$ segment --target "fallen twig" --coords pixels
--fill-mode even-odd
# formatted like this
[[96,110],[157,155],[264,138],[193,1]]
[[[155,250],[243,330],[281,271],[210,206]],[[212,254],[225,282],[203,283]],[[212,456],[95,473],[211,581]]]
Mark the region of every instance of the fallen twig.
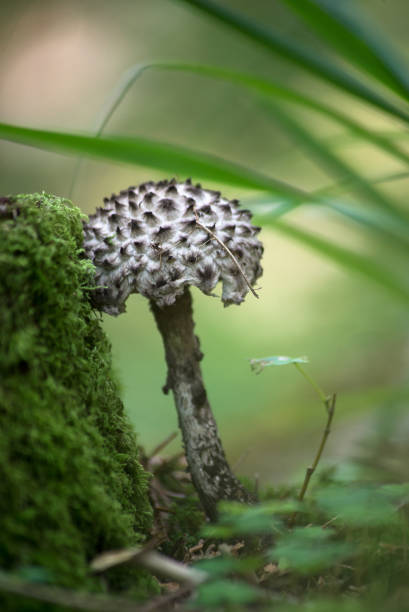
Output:
[[254,296],[255,296],[258,300],[259,296],[256,292],[251,285],[242,267],[235,256],[227,246],[218,238],[214,232],[213,232],[199,221],[199,218],[196,210],[194,212],[196,220],[196,224],[202,229],[208,233],[213,239],[217,241],[220,246],[226,251],[235,264],[245,282]]
[[161,575],[176,582],[192,587],[197,586],[207,580],[208,576],[207,572],[193,568],[172,559],[153,550],[149,550],[137,547],[115,551],[107,552],[100,555],[93,560],[90,565],[91,570],[99,573],[107,570],[112,567],[125,563],[134,563],[140,565],[154,573]]

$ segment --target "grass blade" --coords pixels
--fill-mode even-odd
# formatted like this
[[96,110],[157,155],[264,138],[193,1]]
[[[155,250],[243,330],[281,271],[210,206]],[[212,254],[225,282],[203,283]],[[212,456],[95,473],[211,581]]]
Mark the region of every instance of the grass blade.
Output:
[[394,207],[390,200],[386,198],[372,185],[367,181],[358,173],[340,159],[336,154],[332,152],[315,137],[311,134],[296,120],[285,111],[282,106],[269,101],[268,107],[279,121],[280,125],[305,149],[315,157],[319,163],[342,180],[346,181],[357,189],[362,195],[379,208],[388,212],[391,216],[408,224],[408,232],[409,228],[408,221],[398,208]]
[[[96,137],[101,136],[105,127],[136,80],[149,66],[148,64],[137,64],[125,71],[117,85],[113,90],[110,97],[106,102],[99,118],[98,119],[94,128]],[[68,194],[68,198],[72,199],[75,186],[77,182],[83,160],[82,158],[79,158],[73,173],[72,179]]]
[[[257,189],[291,197],[297,196],[301,199],[299,190],[253,171],[222,159],[171,145],[139,139],[99,138],[74,134],[38,130],[5,124],[0,124],[0,138],[10,141],[66,154],[87,155],[99,158],[141,165],[159,169],[174,173],[190,174],[232,185]],[[290,237],[303,243],[351,271],[357,272],[387,289],[397,298],[409,303],[409,291],[388,271],[375,265],[372,261],[281,221],[272,219],[267,216],[259,217],[263,225],[271,225],[276,229]],[[314,201],[314,197],[308,196],[309,201]]]
[[[390,217],[378,212],[368,212],[360,208],[350,206],[342,202],[331,199],[326,201],[327,208],[341,216],[350,220],[373,233],[374,230],[382,239],[388,241],[389,247],[400,248],[409,253],[409,233],[401,224]],[[271,199],[267,198],[258,198],[246,199],[242,201],[243,205],[252,210],[255,214],[268,215],[270,219],[277,219],[292,211],[298,205],[289,201],[272,202]]]
[[309,194],[290,185],[224,159],[185,148],[180,146],[138,138],[128,139],[124,138],[106,137],[101,138],[77,134],[34,129],[0,123],[0,139],[27,145],[50,151],[92,157],[133,164],[163,170],[172,174],[189,175],[239,187],[265,191],[300,201],[315,200]]
[[[154,69],[185,72],[201,76],[223,80],[244,88],[251,92],[267,97],[272,97],[316,111],[342,125],[359,137],[376,146],[384,152],[407,164],[409,163],[409,154],[398,147],[386,137],[369,130],[353,119],[338,110],[334,109],[322,102],[266,79],[255,77],[251,74],[234,71],[214,66],[179,63],[156,63],[143,66],[136,66],[127,71],[131,79],[127,91],[145,69]],[[105,125],[112,114],[106,117]]]
[[358,14],[357,5],[353,6],[348,0],[337,2],[325,0],[281,0],[314,29],[317,34],[339,52],[342,58],[348,59],[351,63],[371,76],[403,98],[407,101],[409,97],[409,91],[406,67],[403,66],[401,60],[381,32],[376,32],[374,26],[369,23],[368,16]]
[[335,64],[330,62],[321,55],[314,54],[306,47],[302,46],[287,38],[262,26],[236,11],[231,10],[212,0],[179,0],[199,9],[246,36],[266,48],[271,52],[307,71],[323,79],[328,83],[335,85],[350,94],[404,121],[409,123],[409,114],[393,104],[383,96],[370,88]]
[[369,258],[335,244],[316,235],[277,219],[270,219],[265,215],[254,218],[256,222],[265,226],[269,226],[288,237],[301,243],[325,257],[335,262],[349,272],[357,273],[386,290],[396,298],[409,305],[409,288],[401,283],[400,279],[395,276],[391,271],[377,264]]

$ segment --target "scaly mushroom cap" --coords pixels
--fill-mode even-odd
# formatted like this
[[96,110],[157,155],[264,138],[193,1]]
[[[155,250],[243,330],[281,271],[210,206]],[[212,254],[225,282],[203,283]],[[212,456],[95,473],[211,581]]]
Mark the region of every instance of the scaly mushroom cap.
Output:
[[96,283],[98,288],[93,293],[94,305],[99,309],[114,315],[124,312],[126,299],[132,293],[139,293],[155,301],[160,306],[171,305],[187,286],[193,285],[199,288],[206,294],[210,294],[219,280],[223,283],[222,300],[225,305],[241,303],[249,289],[237,265],[227,251],[214,237],[215,236],[231,251],[239,263],[248,281],[253,284],[263,272],[259,262],[263,251],[262,243],[255,237],[260,228],[251,226],[251,211],[241,209],[237,200],[228,200],[215,191],[203,189],[199,184],[193,186],[190,180],[180,183],[173,181],[148,182],[128,189],[104,199],[104,206],[96,211],[84,225],[84,246],[86,255],[91,259],[96,267]]

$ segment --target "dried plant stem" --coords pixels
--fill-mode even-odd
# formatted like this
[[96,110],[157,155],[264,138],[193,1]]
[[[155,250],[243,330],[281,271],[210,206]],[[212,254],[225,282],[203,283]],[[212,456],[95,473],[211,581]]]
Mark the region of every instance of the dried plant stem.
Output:
[[178,436],[177,432],[173,432],[168,436],[151,451],[147,457],[149,460],[160,452],[171,442]]
[[212,237],[212,239],[216,240],[221,247],[226,251],[238,269],[245,282],[254,296],[255,296],[258,300],[259,296],[253,288],[246,275],[242,267],[235,256],[227,246],[208,228],[199,221],[198,215],[196,211],[194,211],[195,216],[197,225],[206,232]]
[[130,548],[116,551],[107,552],[100,555],[93,560],[90,566],[92,571],[100,573],[114,567],[127,563],[137,564],[149,570],[166,578],[183,584],[187,586],[193,587],[197,586],[207,580],[209,576],[206,572],[191,567],[166,556],[155,551],[144,548]]
[[200,351],[198,339],[194,334],[194,324],[192,314],[192,305],[190,292],[187,288],[183,295],[179,297],[173,305],[161,308],[151,300],[151,308],[163,340],[168,368],[168,374],[164,392],[172,390],[174,397],[188,465],[193,483],[197,491],[205,513],[212,520],[217,519],[217,503],[222,500],[233,500],[250,503],[255,500],[233,474],[228,463],[219,437],[216,423],[206,394],[199,363],[203,356]]

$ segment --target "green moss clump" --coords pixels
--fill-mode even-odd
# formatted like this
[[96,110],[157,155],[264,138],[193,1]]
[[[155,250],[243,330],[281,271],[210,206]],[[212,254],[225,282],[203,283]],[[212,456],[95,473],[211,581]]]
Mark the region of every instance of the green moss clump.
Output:
[[[147,493],[147,475],[139,463],[136,439],[126,417],[111,370],[110,345],[87,298],[88,287],[92,284],[93,265],[82,256],[82,214],[68,202],[53,196],[35,194],[0,198],[0,569],[24,574],[32,568],[43,569],[49,582],[69,587],[99,589],[101,583],[89,575],[88,561],[101,551],[134,545],[144,539],[151,525],[152,515]],[[107,574],[105,584],[112,590],[133,589],[145,594],[150,587],[147,575],[136,569],[123,568]]]

